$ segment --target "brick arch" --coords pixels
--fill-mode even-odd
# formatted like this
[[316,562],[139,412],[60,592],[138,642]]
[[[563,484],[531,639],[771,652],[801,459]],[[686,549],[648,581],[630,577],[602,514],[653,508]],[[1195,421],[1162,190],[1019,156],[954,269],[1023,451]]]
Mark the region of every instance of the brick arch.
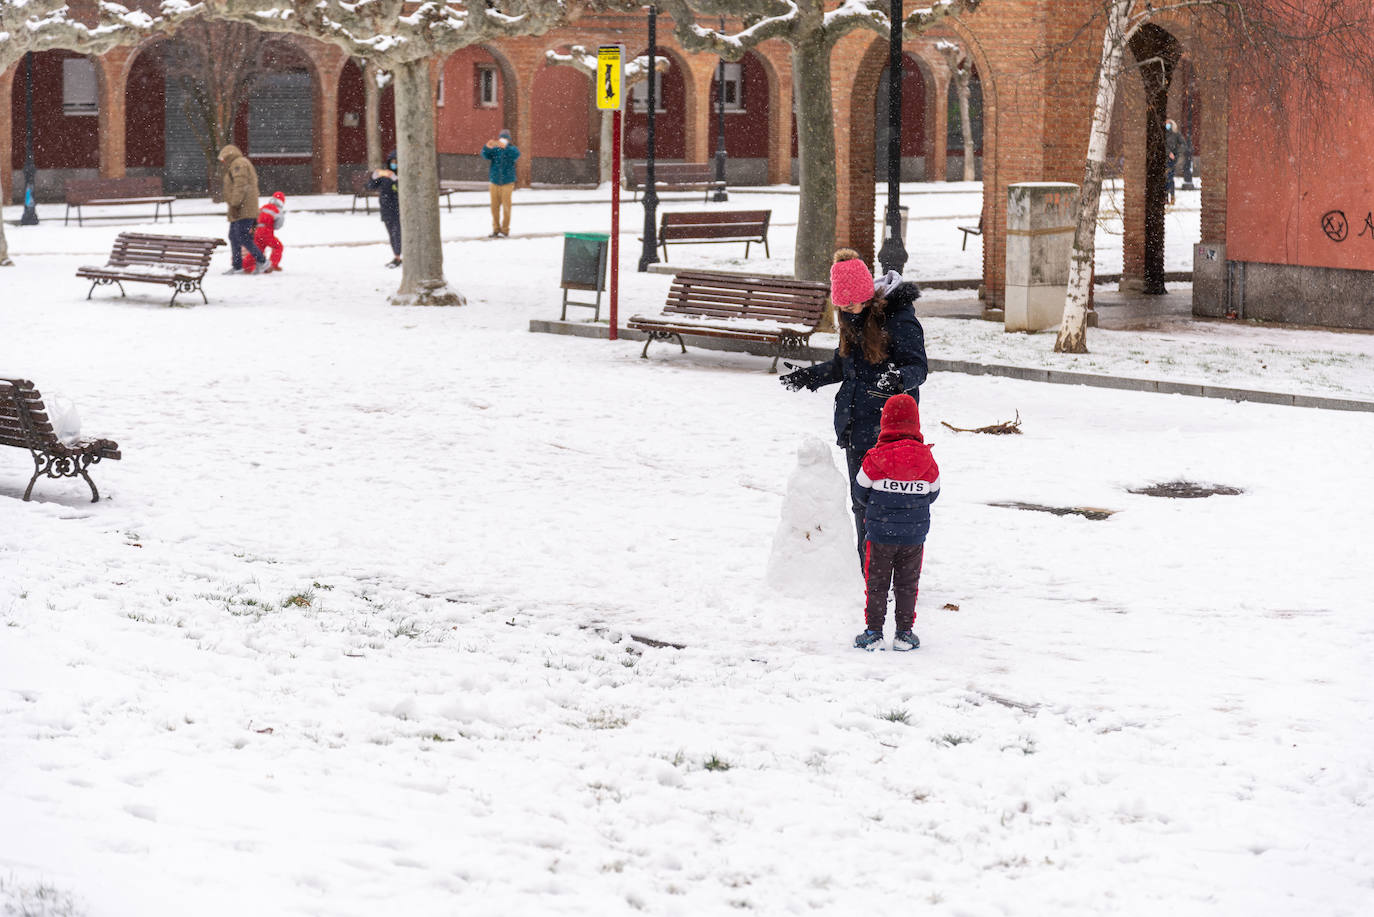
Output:
[[[837,247],[855,248],[870,264],[876,259],[874,217],[876,205],[875,170],[875,126],[878,82],[889,58],[888,42],[870,34],[852,33],[835,46],[842,54],[832,56],[832,98],[837,87],[851,86],[846,107],[836,109],[837,187]],[[841,67],[841,61],[857,61],[851,69]]]
[[997,73],[988,50],[975,26],[983,22],[993,29],[1005,24],[984,15],[972,17],[973,25],[960,18],[951,17],[942,22],[939,32],[948,33],[959,42],[978,76],[982,99],[983,126],[982,135],[982,200],[980,208],[980,219],[986,228],[983,237],[983,290],[987,298],[987,307],[1000,304],[1005,282],[1005,228],[1006,188],[1003,170],[999,168],[999,121],[1001,110]]
[[792,97],[793,91],[790,48],[780,41],[771,41],[755,47],[753,52],[762,65],[768,87],[768,183],[781,185],[791,180],[791,139],[793,135]]
[[[345,57],[340,63],[334,83],[335,108],[334,127],[336,162],[342,174],[337,191],[351,192],[352,174],[368,166],[366,110],[366,92],[367,66],[358,59]],[[394,88],[389,83],[378,92],[378,108],[380,155],[384,156],[396,146]],[[357,115],[357,125],[345,123],[344,114]]]
[[924,181],[946,181],[946,125],[947,117],[949,76],[943,60],[931,56],[931,46],[923,42],[906,48],[906,56],[913,59],[921,71],[924,85],[923,132],[921,151],[924,161]]
[[[689,59],[679,48],[659,42],[655,55],[671,60],[669,71],[657,74],[657,79],[663,83],[662,94],[667,111],[655,116],[657,158],[704,161],[705,142],[704,125],[699,123],[702,67],[693,67],[691,61],[702,56],[694,55]],[[625,120],[625,159],[643,158],[645,141],[642,135],[645,130],[646,116],[627,110]],[[630,60],[648,53],[647,46],[626,52]]]
[[596,184],[598,179],[598,158],[601,129],[601,116],[593,101],[592,77],[570,66],[554,65],[543,59],[541,65],[534,69],[529,79],[530,93],[529,135],[522,149],[529,157],[532,180],[554,183],[578,182]]
[[[1182,96],[1187,87],[1181,81],[1183,60],[1190,60],[1197,106],[1192,113],[1194,127],[1205,125],[1202,157],[1194,172],[1201,180],[1201,191],[1196,198],[1201,204],[1201,242],[1224,243],[1227,219],[1226,196],[1227,76],[1224,55],[1218,54],[1191,16],[1161,15],[1154,18],[1149,28],[1156,31],[1156,41],[1166,35],[1181,63],[1173,70],[1163,113],[1182,123]],[[1122,289],[1148,291],[1147,265],[1163,256],[1163,207],[1158,191],[1151,188],[1147,156],[1147,102],[1141,77],[1138,72],[1130,76],[1123,74],[1121,116],[1124,161]],[[1163,183],[1162,171],[1156,182]],[[1164,286],[1161,278],[1155,289]]]
[[[726,148],[730,162],[745,158],[770,162],[772,151],[769,145],[773,133],[768,129],[759,130],[761,125],[771,127],[775,120],[776,74],[764,56],[751,48],[740,59],[743,75],[743,97],[746,108],[743,113],[727,111],[725,117]],[[719,142],[718,90],[719,64],[713,67],[704,100],[706,112],[706,152],[708,161],[714,161]],[[730,177],[733,182],[740,181],[732,166]]]
[[125,117],[118,128],[123,134],[124,168],[155,168],[161,171],[165,166],[165,113],[166,109],[164,52],[173,37],[170,33],[153,36],[134,47],[124,59],[116,61],[118,69],[110,78],[119,85],[115,90]]

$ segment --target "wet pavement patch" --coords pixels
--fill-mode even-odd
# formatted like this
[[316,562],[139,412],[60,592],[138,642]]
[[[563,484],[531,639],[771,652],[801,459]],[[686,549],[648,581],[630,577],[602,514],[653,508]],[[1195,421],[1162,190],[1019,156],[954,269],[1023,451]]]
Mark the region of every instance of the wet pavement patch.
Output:
[[1022,510],[1044,512],[1062,516],[1067,515],[1076,515],[1093,520],[1105,520],[1115,513],[1115,510],[1091,507],[1055,507],[1037,504],[1011,501],[1007,502],[992,502],[987,505]]
[[1184,481],[1173,481],[1128,490],[1133,494],[1172,498],[1204,498],[1213,495],[1239,495],[1245,492],[1241,489],[1224,485],[1206,484]]

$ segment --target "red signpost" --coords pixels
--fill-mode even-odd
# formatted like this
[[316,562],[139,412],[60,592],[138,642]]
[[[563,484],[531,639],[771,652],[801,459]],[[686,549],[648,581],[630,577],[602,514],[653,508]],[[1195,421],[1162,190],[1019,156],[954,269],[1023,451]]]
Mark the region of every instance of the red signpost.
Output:
[[610,259],[609,339],[613,341],[618,340],[618,247],[620,194],[619,177],[621,173],[621,127],[622,111],[617,109],[613,112],[612,123],[612,190],[611,234],[609,255]]
[[618,253],[621,156],[621,124],[623,105],[623,71],[624,47],[619,45],[599,46],[597,53],[597,75],[594,85],[597,109],[612,110],[612,204],[609,257],[610,267],[609,340],[618,340]]

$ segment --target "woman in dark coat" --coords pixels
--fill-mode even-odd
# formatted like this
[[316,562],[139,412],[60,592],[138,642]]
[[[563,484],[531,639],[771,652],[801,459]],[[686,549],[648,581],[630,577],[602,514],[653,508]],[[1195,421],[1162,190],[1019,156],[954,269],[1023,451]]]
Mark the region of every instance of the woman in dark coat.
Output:
[[380,216],[387,230],[394,257],[387,267],[399,267],[402,263],[402,243],[399,204],[397,166],[397,154],[394,150],[388,154],[386,168],[372,171],[368,187],[377,191]]
[[[925,381],[928,371],[923,329],[912,308],[920,293],[915,283],[904,282],[894,270],[875,280],[857,251],[843,248],[835,253],[831,273],[831,298],[837,309],[839,345],[830,361],[795,370],[779,378],[788,390],[814,390],[832,383],[841,383],[835,399],[834,423],[838,444],[845,448],[851,488],[867,452],[877,444],[883,407],[890,396],[904,392],[919,401],[919,386]],[[864,508],[851,493],[861,567],[865,541]]]

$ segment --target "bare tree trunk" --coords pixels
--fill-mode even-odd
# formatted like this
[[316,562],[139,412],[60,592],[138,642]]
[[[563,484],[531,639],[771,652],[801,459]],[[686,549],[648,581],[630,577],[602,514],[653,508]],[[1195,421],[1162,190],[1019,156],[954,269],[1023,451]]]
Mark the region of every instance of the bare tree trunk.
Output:
[[365,132],[367,163],[370,171],[383,168],[385,152],[381,148],[381,127],[380,123],[381,97],[381,89],[378,83],[378,77],[384,72],[374,64],[364,61],[363,65],[365,114]]
[[830,78],[830,44],[822,37],[807,37],[795,45],[794,67],[797,83],[795,90],[798,100],[798,146],[800,173],[799,219],[794,259],[794,277],[807,280],[827,280],[836,237],[837,209],[836,152]]
[[1124,54],[1129,38],[1127,27],[1134,0],[1112,0],[1105,31],[1098,76],[1098,84],[1084,177],[1078,199],[1075,231],[1070,260],[1069,278],[1062,322],[1054,347],[1055,352],[1086,353],[1087,308],[1092,280],[1095,254],[1095,237],[1111,119]]
[[970,76],[968,71],[960,70],[956,76],[956,86],[963,144],[963,180],[970,183],[976,179],[975,144],[972,134],[970,106]]
[[434,104],[429,77],[430,62],[428,58],[396,64],[393,68],[393,90],[397,124],[399,191],[403,254],[401,287],[389,300],[393,305],[464,305],[465,297],[448,287],[444,278],[440,231]]
[[8,248],[3,225],[3,219],[0,219],[0,266],[13,266],[13,263],[8,256]]

